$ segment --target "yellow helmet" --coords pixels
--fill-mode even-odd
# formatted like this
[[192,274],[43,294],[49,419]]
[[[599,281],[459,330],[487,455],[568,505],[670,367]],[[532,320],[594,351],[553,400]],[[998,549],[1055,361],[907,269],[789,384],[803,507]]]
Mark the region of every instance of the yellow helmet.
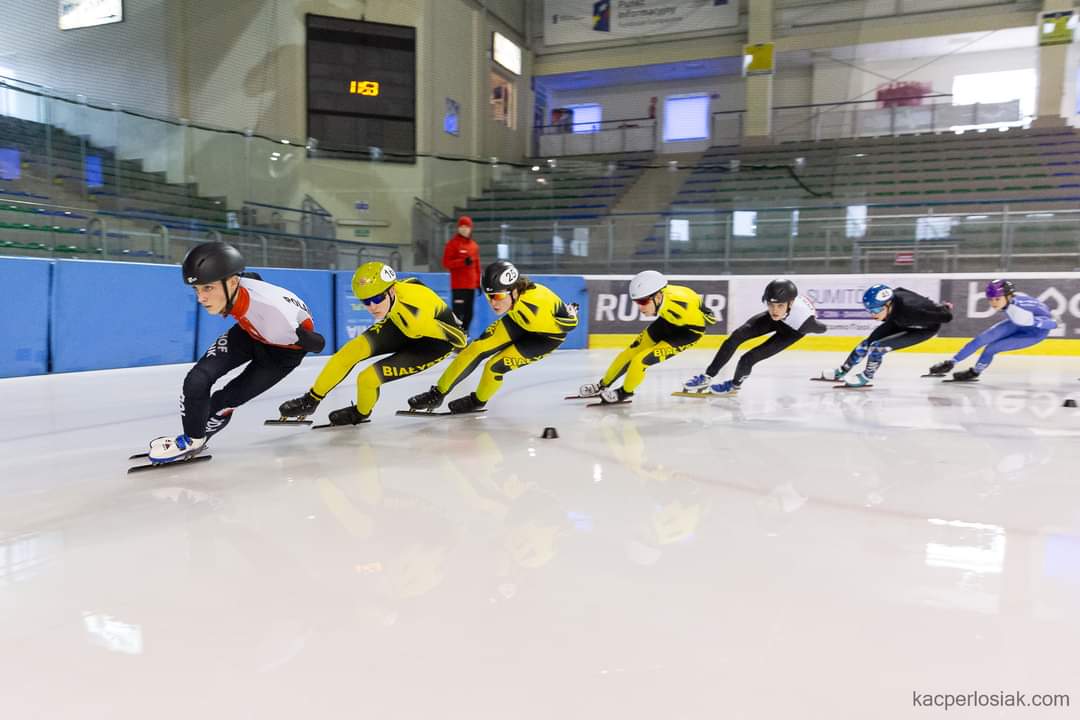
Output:
[[382,294],[395,284],[397,278],[394,269],[383,263],[374,261],[365,263],[356,270],[352,279],[352,289],[355,297],[362,300]]

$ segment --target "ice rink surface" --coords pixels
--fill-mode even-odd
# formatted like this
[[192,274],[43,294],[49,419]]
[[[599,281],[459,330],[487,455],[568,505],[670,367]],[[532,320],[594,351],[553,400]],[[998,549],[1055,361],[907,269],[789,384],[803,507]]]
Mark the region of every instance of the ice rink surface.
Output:
[[[177,397],[187,365],[2,380],[0,431],[0,718],[106,719],[217,718],[779,719],[908,718],[942,713],[913,706],[913,692],[1071,693],[1072,708],[1040,711],[950,710],[946,717],[1078,717],[1080,701],[1080,410],[1061,407],[1065,398],[1080,398],[1080,358],[1000,357],[978,384],[958,385],[917,377],[938,356],[890,355],[871,390],[841,391],[807,378],[843,359],[835,354],[791,352],[760,364],[737,398],[680,399],[668,395],[707,363],[712,351],[692,351],[652,370],[632,405],[599,409],[561,398],[600,376],[613,351],[567,351],[511,374],[481,417],[413,419],[392,414],[437,377],[434,372],[386,385],[372,424],[324,431],[262,425],[281,401],[304,392],[324,361],[310,358],[279,386],[242,409],[211,445],[212,462],[129,476],[127,457],[157,435],[178,433]],[[352,376],[321,405],[317,420],[354,397]],[[539,439],[545,425],[558,428],[559,439]],[[476,375],[450,396],[473,389]]]

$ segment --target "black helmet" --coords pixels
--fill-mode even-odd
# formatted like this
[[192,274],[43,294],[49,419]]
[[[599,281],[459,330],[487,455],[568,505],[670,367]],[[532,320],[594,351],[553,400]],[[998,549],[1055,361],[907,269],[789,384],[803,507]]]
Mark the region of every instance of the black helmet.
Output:
[[482,288],[485,293],[504,292],[508,291],[520,277],[520,273],[512,263],[504,260],[499,260],[492,263],[485,268],[482,279]]
[[208,242],[196,246],[189,251],[183,261],[182,268],[185,283],[189,285],[204,285],[227,279],[244,271],[245,263],[243,256],[231,245],[221,242]]
[[762,302],[771,303],[789,303],[794,301],[798,294],[798,289],[794,282],[787,280],[776,279],[767,284],[762,297]]

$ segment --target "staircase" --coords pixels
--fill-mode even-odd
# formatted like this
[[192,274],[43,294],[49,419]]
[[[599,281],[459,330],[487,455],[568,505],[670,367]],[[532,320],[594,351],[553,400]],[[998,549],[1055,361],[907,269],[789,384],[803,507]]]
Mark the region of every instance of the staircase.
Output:
[[664,216],[656,209],[669,208],[688,175],[685,170],[672,169],[671,163],[675,163],[675,167],[694,167],[704,153],[685,154],[656,156],[651,160],[650,165],[662,166],[646,168],[634,183],[622,196],[612,208],[616,258],[632,255],[643,246],[657,248],[662,255]]

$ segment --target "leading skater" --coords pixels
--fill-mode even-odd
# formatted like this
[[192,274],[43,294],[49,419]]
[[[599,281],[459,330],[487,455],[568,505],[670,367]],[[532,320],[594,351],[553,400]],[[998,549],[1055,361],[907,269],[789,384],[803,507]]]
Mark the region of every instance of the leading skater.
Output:
[[[191,459],[204,450],[209,439],[224,428],[231,419],[234,409],[271,388],[298,366],[305,354],[321,352],[325,344],[323,336],[315,332],[312,315],[305,303],[291,291],[263,281],[254,273],[246,273],[243,256],[232,246],[219,241],[195,246],[182,261],[183,282],[193,287],[199,304],[209,313],[234,318],[238,322],[215,341],[185,377],[180,403],[183,432],[180,436],[159,437],[151,442],[148,458],[153,465]],[[221,389],[211,394],[212,387],[217,380],[244,363],[248,366]]]
[[[715,323],[716,319],[705,306],[703,297],[690,288],[678,285],[670,285],[662,274],[652,269],[636,274],[629,284],[629,295],[644,316],[657,318],[624,350],[616,357],[599,383],[582,385],[578,394],[583,397],[593,397],[599,395],[603,403],[610,404],[627,401],[643,381],[647,368],[669,359],[693,346],[704,336],[707,326]],[[626,375],[621,387],[611,387],[622,375]]]
[[522,275],[511,262],[499,260],[486,267],[482,276],[482,288],[491,307],[500,317],[490,325],[454,359],[435,385],[425,392],[409,398],[410,408],[415,411],[432,411],[439,407],[447,394],[483,361],[487,359],[481,379],[475,391],[449,402],[448,409],[455,414],[481,411],[500,387],[505,374],[546,357],[564,342],[567,335],[578,323],[576,306],[565,304],[554,292]]
[[393,267],[374,261],[363,264],[355,271],[352,281],[353,293],[377,321],[366,331],[343,346],[329,360],[306,395],[284,402],[279,409],[282,417],[301,417],[313,414],[324,397],[345,378],[359,362],[374,356],[388,355],[357,374],[356,404],[328,413],[330,425],[355,425],[367,421],[379,397],[381,384],[417,374],[439,363],[454,350],[466,347],[466,337],[459,321],[441,297],[415,279],[398,280]]
[[930,375],[941,376],[947,374],[958,363],[975,353],[980,348],[984,349],[974,367],[953,373],[954,381],[975,381],[992,362],[997,353],[1022,349],[1043,341],[1057,325],[1047,305],[1032,296],[1016,291],[1012,282],[1002,279],[992,281],[986,286],[985,295],[993,309],[1004,311],[1006,317],[971,340],[952,358],[933,365],[929,371]]
[[[694,376],[683,386],[686,392],[725,394],[737,392],[755,364],[772,356],[791,346],[810,333],[825,333],[828,328],[816,318],[814,305],[806,298],[799,295],[796,284],[790,280],[776,279],[767,284],[761,300],[766,304],[766,311],[753,316],[731,334],[721,346],[704,373]],[[737,365],[733,379],[715,384],[711,382],[723,366],[728,363],[739,346],[751,339],[772,333],[770,338],[742,355]]]
[[[838,382],[844,380],[844,387],[862,387],[868,385],[878,370],[886,353],[916,345],[934,337],[944,323],[952,320],[951,305],[937,303],[930,299],[904,288],[893,288],[883,284],[876,284],[868,288],[863,295],[863,305],[874,319],[883,323],[855,347],[840,368],[824,372],[821,378]],[[867,360],[864,371],[851,378],[844,379],[850,370],[866,356]]]

